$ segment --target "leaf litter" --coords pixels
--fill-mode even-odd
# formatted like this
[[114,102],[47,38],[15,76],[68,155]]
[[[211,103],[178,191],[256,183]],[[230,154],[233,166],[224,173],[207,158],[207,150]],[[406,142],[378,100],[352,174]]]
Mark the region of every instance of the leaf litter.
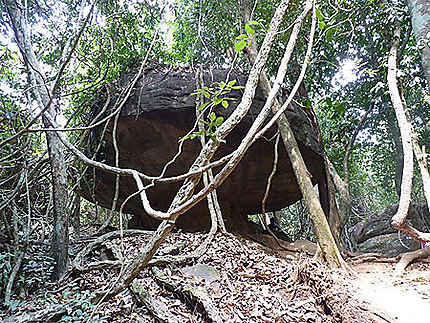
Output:
[[[204,290],[209,295],[216,307],[223,322],[385,322],[379,315],[372,312],[353,292],[352,278],[345,273],[330,269],[305,255],[287,256],[271,251],[252,241],[230,234],[217,234],[206,252],[201,258],[180,266],[170,265],[158,268],[170,281],[189,285],[196,290]],[[80,303],[76,301],[78,295],[86,295],[88,299],[91,293],[109,286],[119,276],[119,268],[110,267],[81,272],[73,272],[65,281],[47,286],[21,300],[25,306],[19,306],[14,313],[9,314],[17,315],[26,308],[36,311],[50,304],[61,304],[68,307],[69,316],[79,321],[100,322],[155,322],[154,318],[129,289],[97,306],[83,306],[85,299]],[[204,322],[205,318],[195,306],[191,306],[156,283],[149,268],[141,272],[137,278],[154,300],[158,307],[167,311],[179,322]],[[159,249],[163,250],[175,244],[183,245],[180,255],[190,253],[205,241],[206,234],[177,232],[170,235]],[[108,249],[113,248],[121,250],[128,260],[137,255],[149,240],[150,233],[138,236],[114,239],[105,244]],[[183,268],[197,264],[209,266],[219,273],[218,278],[207,281],[203,277],[186,274]],[[94,252],[85,260],[89,262],[100,260],[101,255],[106,253]],[[85,247],[85,242],[74,246],[79,249]],[[38,301],[43,295],[44,301]]]

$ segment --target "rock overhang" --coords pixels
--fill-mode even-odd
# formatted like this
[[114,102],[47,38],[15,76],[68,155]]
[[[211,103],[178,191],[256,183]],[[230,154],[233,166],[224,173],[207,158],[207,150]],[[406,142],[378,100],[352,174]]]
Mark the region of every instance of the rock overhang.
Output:
[[[178,151],[179,139],[189,132],[196,122],[195,112],[196,96],[189,95],[196,90],[196,73],[191,69],[178,69],[153,68],[144,71],[121,110],[121,114],[117,125],[117,141],[120,154],[119,167],[133,168],[152,176],[158,176],[166,164]],[[253,144],[237,167],[217,191],[227,227],[233,231],[239,231],[245,227],[247,215],[261,212],[261,203],[266,187],[267,179],[272,169],[274,145],[273,136],[277,131],[272,127],[264,137]],[[322,148],[318,138],[318,132],[302,108],[293,104],[287,109],[286,114],[299,145],[300,150],[314,182],[319,183],[325,175]],[[282,143],[279,144],[278,168],[273,180],[266,208],[269,212],[278,210],[297,201],[301,196],[292,168]],[[215,155],[215,159],[231,152],[238,146],[264,104],[265,98],[258,87],[250,111],[240,123],[226,138]],[[115,175],[96,169],[93,173],[95,177],[92,189],[81,189],[83,196],[110,209],[115,191]],[[177,227],[189,231],[209,230],[210,224],[207,203],[203,200],[177,219]],[[187,172],[201,148],[200,141],[196,139],[184,141],[181,155],[167,169],[166,176],[174,176]],[[181,183],[158,184],[147,191],[152,206],[163,211],[167,210]],[[131,225],[144,228],[155,228],[158,222],[149,217],[144,211],[139,199],[134,197],[125,206],[126,212],[136,214]],[[114,166],[115,156],[112,137],[112,121],[104,137],[105,143],[101,152],[106,163]],[[132,177],[120,177],[118,207],[131,194],[138,190]],[[111,110],[119,100],[118,93],[127,86],[137,73],[131,72],[124,75],[113,85]],[[227,119],[240,101],[242,94],[240,90],[234,90],[228,95],[231,99],[227,108],[217,107],[216,114]],[[204,83],[210,85],[226,79],[227,70],[214,70],[203,74]],[[232,72],[229,79],[236,79],[238,84],[245,85],[246,75]],[[100,135],[101,127],[95,131]]]

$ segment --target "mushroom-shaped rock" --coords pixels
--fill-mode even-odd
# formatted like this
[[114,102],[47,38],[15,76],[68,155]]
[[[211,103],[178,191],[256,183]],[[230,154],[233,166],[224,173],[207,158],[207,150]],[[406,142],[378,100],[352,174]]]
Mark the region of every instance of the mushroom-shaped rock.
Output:
[[[190,69],[175,69],[167,71],[163,68],[153,68],[143,72],[121,109],[121,113],[117,124],[117,134],[116,138],[119,154],[119,167],[132,168],[152,176],[159,176],[166,164],[178,153],[179,139],[187,134],[196,124],[196,96],[190,96],[197,88],[196,73]],[[274,135],[277,131],[273,126],[263,138],[256,141],[249,149],[237,167],[217,191],[227,229],[231,231],[244,231],[248,229],[247,215],[261,212],[263,198],[269,175],[272,170],[274,158]],[[285,113],[292,127],[301,152],[315,184],[324,179],[324,163],[317,131],[302,107],[291,104]],[[272,182],[266,206],[267,211],[279,210],[297,201],[301,196],[291,165],[283,145],[280,143],[277,170]],[[115,175],[98,169],[87,173],[95,176],[90,185],[82,182],[81,195],[110,209],[115,193]],[[215,155],[214,160],[234,151],[240,143],[264,104],[266,98],[258,87],[249,113],[226,138]],[[167,168],[164,176],[174,176],[187,172],[201,149],[200,139],[184,140],[181,152]],[[210,220],[206,199],[179,217],[176,223],[179,228],[188,231],[209,230]],[[167,210],[181,183],[156,184],[147,190],[152,207],[159,210]],[[158,222],[146,214],[138,197],[134,197],[126,203],[124,210],[135,215],[130,224],[134,227],[149,229],[155,228]],[[97,154],[99,159],[110,165],[115,165],[115,151],[112,138],[113,128],[113,120],[104,134],[104,144]],[[135,71],[121,77],[116,84],[112,84],[110,111],[120,106],[122,98],[118,93],[125,90],[135,76]],[[227,118],[237,106],[242,96],[242,91],[237,89],[227,94],[229,103],[227,109],[220,104],[214,108],[215,115]],[[118,208],[126,198],[137,191],[136,184],[132,177],[120,176]],[[227,79],[228,71],[222,70],[214,70],[203,74],[204,85],[210,86]],[[242,73],[229,73],[229,80],[237,80],[236,85],[245,85],[246,78]],[[95,130],[92,137],[100,138],[103,132],[101,127]],[[101,109],[105,103],[100,100],[97,109]],[[215,175],[219,168],[214,168]],[[201,183],[197,189],[203,188]]]

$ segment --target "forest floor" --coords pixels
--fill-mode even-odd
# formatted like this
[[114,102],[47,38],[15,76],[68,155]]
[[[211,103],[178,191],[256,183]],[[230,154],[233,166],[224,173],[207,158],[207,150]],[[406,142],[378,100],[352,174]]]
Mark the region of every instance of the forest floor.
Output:
[[[212,242],[207,252],[199,259],[185,265],[159,267],[157,272],[148,268],[141,272],[131,288],[104,302],[94,305],[89,302],[90,293],[114,285],[120,271],[115,265],[108,267],[106,263],[114,263],[119,250],[129,259],[138,253],[150,238],[150,234],[141,234],[137,236],[110,239],[96,246],[84,260],[85,264],[104,262],[105,266],[84,271],[72,270],[66,279],[58,283],[47,283],[43,275],[50,271],[39,267],[38,280],[31,277],[26,278],[19,297],[12,308],[0,313],[0,321],[9,322],[57,321],[64,322],[155,322],[154,315],[167,322],[307,322],[430,322],[430,263],[418,263],[410,265],[402,276],[394,276],[394,264],[368,262],[350,266],[354,272],[348,273],[329,269],[313,261],[311,257],[303,254],[269,250],[254,242],[229,234],[218,234]],[[205,240],[206,234],[172,233],[161,247],[160,253],[188,254]],[[76,252],[88,246],[95,239],[75,240],[72,247]],[[179,246],[173,252],[171,245]]]
[[367,302],[373,309],[390,322],[404,322],[425,323],[430,322],[430,265],[427,263],[417,263],[410,265],[402,275],[396,275],[394,271],[395,264],[385,263],[364,263],[353,267],[359,276],[353,281],[352,285],[356,287],[356,295],[365,302]]

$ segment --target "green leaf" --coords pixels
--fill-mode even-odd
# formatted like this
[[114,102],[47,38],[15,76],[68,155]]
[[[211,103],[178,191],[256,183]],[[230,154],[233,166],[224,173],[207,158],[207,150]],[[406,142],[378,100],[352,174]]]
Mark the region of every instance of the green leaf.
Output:
[[311,101],[307,98],[304,98],[304,102],[306,109],[311,109],[312,107]]
[[341,115],[342,115],[346,112],[347,108],[345,104],[346,103],[340,103],[340,102],[336,104],[333,107],[334,111],[340,114]]
[[224,89],[226,85],[226,83],[224,81],[220,81],[222,82],[219,82],[219,87],[220,89]]
[[242,51],[247,45],[247,41],[246,41],[243,39],[238,42],[236,42],[235,47],[235,51],[238,52]]
[[317,8],[316,9],[316,15],[319,21],[324,21],[324,16],[321,11]]
[[215,121],[216,120],[216,116],[214,112],[211,112],[209,116],[209,118],[211,121]]
[[229,104],[228,101],[224,100],[221,102],[221,103],[224,108],[228,108]]
[[335,28],[331,28],[327,30],[326,35],[326,42],[330,42],[333,38],[333,36],[335,32]]
[[215,142],[217,141],[216,134],[215,133],[211,133],[210,135],[209,133],[209,137]]
[[251,25],[247,24],[245,26],[245,30],[248,35],[253,35],[255,32],[255,30]]
[[220,117],[217,118],[215,122],[216,126],[220,126],[224,121],[224,118],[220,116]]
[[318,25],[321,30],[324,30],[326,26],[326,23],[323,21],[319,21]]
[[205,103],[201,105],[198,109],[198,111],[201,111],[205,108],[211,103],[209,102],[205,102]]
[[210,98],[210,93],[205,91],[204,93],[203,91],[203,95],[208,99]]
[[227,85],[229,87],[235,86],[234,85],[238,82],[235,80],[231,80],[233,81],[229,81]]
[[213,98],[213,102],[215,106],[216,105],[220,104],[223,100],[224,99],[220,98],[216,97],[218,98]]

